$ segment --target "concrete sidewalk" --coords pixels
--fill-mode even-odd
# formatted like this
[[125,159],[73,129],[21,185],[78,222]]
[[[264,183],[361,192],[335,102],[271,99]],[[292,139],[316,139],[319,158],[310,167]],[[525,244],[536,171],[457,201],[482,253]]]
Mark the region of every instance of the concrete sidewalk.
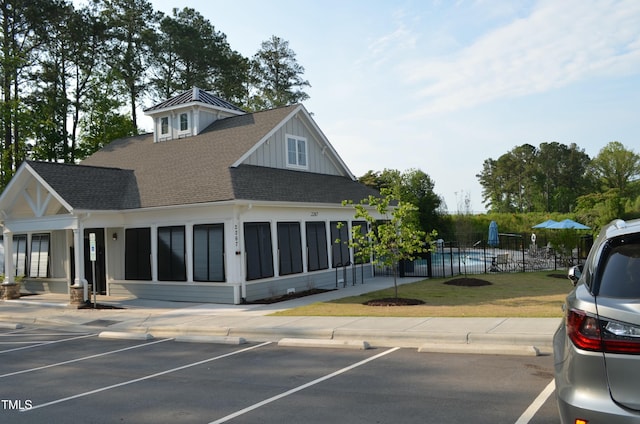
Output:
[[[21,325],[59,326],[72,331],[108,332],[112,334],[134,337],[189,337],[195,341],[244,342],[293,340],[308,345],[349,345],[386,347],[391,346],[418,348],[425,351],[529,354],[550,353],[552,344],[552,337],[560,322],[560,318],[445,318],[423,317],[416,318],[374,317],[310,317],[296,316],[278,317],[269,315],[276,311],[294,308],[302,305],[356,295],[393,286],[393,279],[379,277],[360,284],[324,293],[269,305],[227,305],[203,303],[172,302],[102,296],[97,297],[98,304],[108,304],[125,309],[77,309],[68,307],[69,297],[65,295],[48,294],[24,297],[18,300],[0,301],[0,327],[11,328]],[[418,279],[400,279],[398,284],[407,284]]]

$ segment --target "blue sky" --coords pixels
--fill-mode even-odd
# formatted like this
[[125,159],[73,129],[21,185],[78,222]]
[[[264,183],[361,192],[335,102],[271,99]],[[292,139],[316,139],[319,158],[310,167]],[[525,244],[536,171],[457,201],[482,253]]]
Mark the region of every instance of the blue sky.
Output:
[[477,175],[485,159],[498,157],[524,142],[537,146],[543,142],[575,143],[593,158],[609,141],[619,141],[638,154],[640,110],[640,1],[576,0],[519,1],[515,0],[460,1],[302,0],[239,1],[199,0],[150,0],[156,9],[170,14],[173,7],[193,7],[225,34],[232,48],[247,57],[254,56],[262,42],[275,35],[288,41],[312,86],[305,90],[311,97],[304,104],[332,144],[357,177],[370,170],[418,168],[428,174],[435,182],[435,192],[443,197],[450,212],[461,210],[463,197],[470,197],[472,211],[484,211]]

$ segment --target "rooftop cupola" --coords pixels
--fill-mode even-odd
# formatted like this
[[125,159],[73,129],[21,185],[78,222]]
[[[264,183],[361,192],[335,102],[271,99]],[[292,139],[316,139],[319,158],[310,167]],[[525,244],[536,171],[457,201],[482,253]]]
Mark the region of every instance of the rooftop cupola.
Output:
[[246,114],[243,110],[232,104],[208,92],[197,87],[191,89],[144,110],[145,115],[150,116],[154,122],[154,142],[165,141],[198,135],[204,129],[217,120],[239,115]]

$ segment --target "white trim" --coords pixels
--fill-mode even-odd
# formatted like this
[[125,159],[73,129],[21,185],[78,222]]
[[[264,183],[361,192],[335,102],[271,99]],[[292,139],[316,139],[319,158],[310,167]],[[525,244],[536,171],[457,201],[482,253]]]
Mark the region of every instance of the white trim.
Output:
[[144,111],[145,115],[152,117],[156,115],[164,114],[170,111],[175,111],[197,106],[234,115],[245,115],[247,112],[230,109],[223,107],[214,105],[200,101],[192,101],[190,102],[184,103],[155,110],[151,111]]

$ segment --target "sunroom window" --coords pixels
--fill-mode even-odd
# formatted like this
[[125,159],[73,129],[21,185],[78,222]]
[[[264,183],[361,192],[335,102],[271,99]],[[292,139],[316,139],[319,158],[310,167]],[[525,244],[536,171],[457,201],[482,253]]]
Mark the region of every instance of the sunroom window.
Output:
[[[13,245],[12,243],[13,254],[14,276],[27,275],[25,274],[26,266],[26,250],[27,236],[23,233],[22,235],[13,235]],[[0,270],[3,275],[6,272],[4,268],[4,253],[3,236],[0,235]]]
[[48,268],[49,246],[49,234],[34,234],[31,238],[30,267],[29,275],[32,277],[48,277]]

